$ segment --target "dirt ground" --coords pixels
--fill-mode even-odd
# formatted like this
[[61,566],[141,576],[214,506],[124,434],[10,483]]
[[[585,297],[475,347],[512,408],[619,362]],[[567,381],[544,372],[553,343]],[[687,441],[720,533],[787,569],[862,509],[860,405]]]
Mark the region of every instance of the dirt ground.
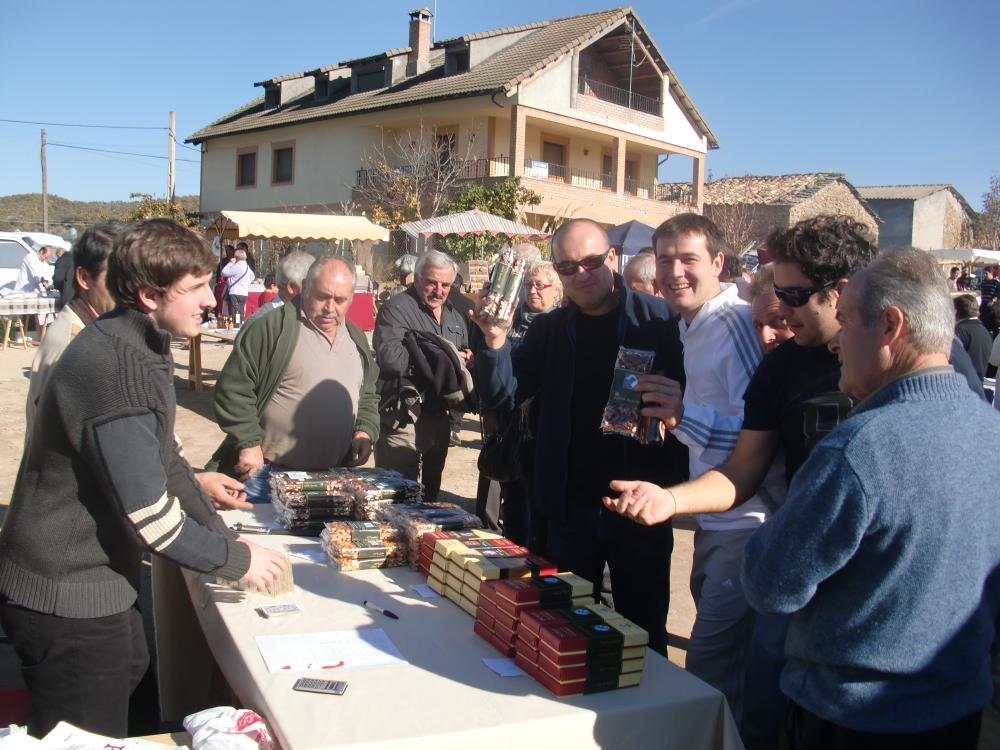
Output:
[[[8,504],[21,458],[25,415],[24,409],[31,363],[36,349],[9,348],[0,353],[0,451],[0,520]],[[211,387],[199,393],[192,390],[187,385],[189,351],[179,340],[174,342],[173,352],[176,365],[177,409],[176,431],[183,444],[185,456],[196,467],[203,466],[224,436],[211,417]],[[675,530],[675,545],[672,560],[672,584],[668,630],[671,635],[670,659],[683,666],[685,651],[673,644],[683,646],[690,632],[694,617],[694,607],[687,586],[692,556],[693,526]],[[476,467],[479,445],[479,422],[467,417],[461,434],[463,446],[450,448],[442,485],[442,499],[458,503],[473,511],[478,475]],[[231,344],[205,339],[202,345],[203,372],[218,374],[231,350]],[[0,685],[5,683],[0,674]],[[0,673],[4,670],[0,661]]]

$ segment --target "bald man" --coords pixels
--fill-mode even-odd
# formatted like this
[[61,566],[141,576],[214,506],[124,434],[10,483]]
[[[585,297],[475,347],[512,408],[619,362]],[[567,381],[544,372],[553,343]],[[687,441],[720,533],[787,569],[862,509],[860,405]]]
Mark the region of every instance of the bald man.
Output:
[[275,312],[250,321],[238,336],[214,391],[214,409],[218,423],[227,436],[213,458],[213,466],[244,481],[249,503],[270,502],[269,476],[273,469],[319,470],[337,466],[358,466],[367,461],[380,432],[375,387],[378,369],[363,332],[345,317],[353,296],[354,268],[339,257],[325,257],[311,265],[300,294]]

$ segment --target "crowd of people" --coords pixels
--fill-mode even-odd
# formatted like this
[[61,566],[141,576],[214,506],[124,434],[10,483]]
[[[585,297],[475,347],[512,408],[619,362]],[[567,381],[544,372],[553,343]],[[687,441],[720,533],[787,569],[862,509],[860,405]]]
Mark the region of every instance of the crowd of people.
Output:
[[[521,297],[511,319],[499,322],[457,291],[458,265],[439,250],[422,254],[407,285],[380,306],[371,343],[349,319],[356,269],[342,258],[289,252],[276,267],[272,300],[243,325],[214,390],[213,411],[225,437],[205,471],[191,470],[174,435],[170,337],[197,335],[203,313],[217,304],[210,285],[215,270],[233,315],[242,315],[242,282],[255,271],[244,246],[218,264],[200,235],[167,220],[92,227],[74,247],[73,300],[59,315],[33,367],[24,455],[0,540],[0,617],[17,650],[33,700],[32,730],[42,734],[60,719],[112,736],[124,736],[129,694],[149,662],[136,600],[143,549],[213,575],[263,586],[283,572],[282,559],[227,530],[216,510],[270,501],[270,472],[375,464],[423,481],[427,500],[437,500],[457,419],[477,411],[486,435],[518,440],[514,475],[480,477],[477,510],[486,524],[594,583],[593,593],[649,632],[651,650],[666,655],[674,516],[691,515],[697,523],[690,587],[697,608],[685,668],[725,694],[747,748],[976,747],[983,708],[995,698],[1000,607],[999,463],[1000,418],[982,387],[999,354],[986,319],[1000,302],[1000,284],[983,283],[982,300],[949,294],[950,283],[927,253],[910,248],[877,249],[863,226],[845,217],[822,216],[770,233],[764,245],[768,262],[746,279],[717,225],[699,214],[680,214],[657,227],[651,243],[623,267],[601,224],[581,217],[562,224],[552,237],[547,261],[533,244],[514,248],[528,262]],[[621,347],[650,352],[653,366],[637,380],[638,416],[660,433],[643,440],[601,429]]]

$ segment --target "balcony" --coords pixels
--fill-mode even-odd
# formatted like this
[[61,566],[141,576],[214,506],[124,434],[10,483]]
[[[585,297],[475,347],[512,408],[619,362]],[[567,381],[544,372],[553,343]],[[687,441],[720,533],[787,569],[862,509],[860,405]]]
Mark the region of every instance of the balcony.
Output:
[[[598,81],[581,75],[578,82],[578,93],[584,97],[595,99],[626,109],[652,116],[656,118],[662,118],[663,108],[661,100]],[[590,109],[586,98],[578,98],[578,105]]]
[[[505,155],[488,158],[470,159],[462,161],[456,160],[446,168],[455,172],[447,176],[447,180],[477,180],[495,177],[507,177],[510,173],[509,159]],[[360,169],[356,171],[355,187],[373,187],[380,184],[392,182],[402,177],[416,176],[432,179],[440,175],[443,168],[435,163],[421,165],[404,165],[393,167],[390,172],[377,168]]]

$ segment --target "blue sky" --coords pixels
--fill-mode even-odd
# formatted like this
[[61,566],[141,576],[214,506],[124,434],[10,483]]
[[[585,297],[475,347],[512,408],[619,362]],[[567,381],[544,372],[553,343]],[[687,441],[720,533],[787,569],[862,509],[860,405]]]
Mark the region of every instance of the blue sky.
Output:
[[[821,171],[842,171],[855,185],[951,182],[979,209],[992,174],[1000,171],[1000,87],[994,41],[1000,26],[1000,3],[992,0],[698,0],[686,3],[639,0],[633,5],[722,145],[710,154],[707,167],[714,176]],[[378,0],[366,3],[285,1],[281,3],[177,0],[171,3],[0,0],[0,25],[6,32],[0,48],[0,119],[166,128],[168,110],[175,109],[179,139],[259,94],[252,82],[283,73],[308,69],[407,44],[407,14],[416,0]],[[52,146],[48,151],[49,192],[75,199],[126,199],[131,192],[165,193],[166,161]],[[436,38],[608,8],[612,3],[508,0],[502,3],[438,0]],[[40,191],[39,126],[0,122],[0,194]],[[165,156],[166,131],[49,127],[46,134],[51,143]],[[198,153],[179,147],[177,178],[178,194],[198,193]]]

